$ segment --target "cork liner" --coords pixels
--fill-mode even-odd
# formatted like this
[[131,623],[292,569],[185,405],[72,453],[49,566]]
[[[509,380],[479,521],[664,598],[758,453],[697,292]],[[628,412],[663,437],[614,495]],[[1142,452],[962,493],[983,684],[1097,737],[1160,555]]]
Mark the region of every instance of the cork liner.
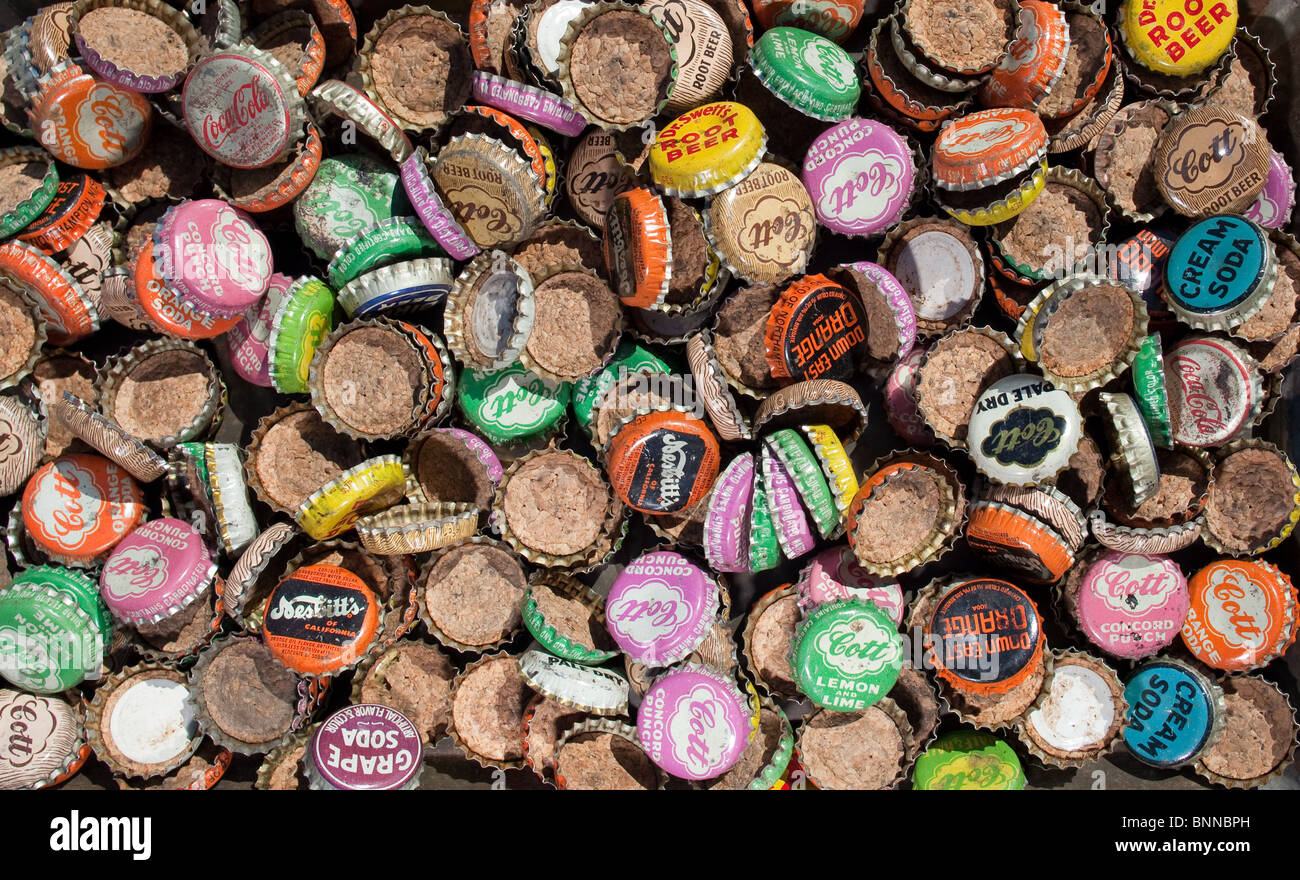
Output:
[[[266,754],[258,768],[255,787],[260,790],[271,790],[271,778],[280,767],[296,750],[308,748],[320,724],[316,723],[306,727],[293,734]],[[306,782],[298,778],[298,790],[306,789]],[[300,762],[295,777],[301,777],[302,773]]]
[[[443,108],[444,119],[437,123],[426,123],[407,118],[384,102],[377,91],[372,68],[372,58],[377,42],[390,27],[403,18],[414,17],[433,17],[454,28],[465,51],[465,57],[469,59],[469,44],[463,29],[442,10],[409,4],[391,9],[375,23],[365,37],[355,60],[355,74],[360,80],[362,89],[369,98],[405,130],[418,133],[431,132],[434,138],[445,129],[457,107]],[[463,71],[467,79],[465,89],[467,98],[469,90],[468,78],[473,69],[472,60],[469,69]]]
[[784,694],[774,689],[759,673],[759,665],[753,657],[753,641],[758,622],[764,613],[777,602],[798,595],[797,587],[789,582],[782,586],[764,593],[752,606],[746,614],[745,624],[740,633],[741,651],[739,656],[743,663],[743,669],[748,680],[752,683],[762,698],[773,701],[783,701],[791,699],[790,695]]
[[1113,482],[1107,482],[1100,499],[1109,516],[1121,525],[1137,528],[1151,529],[1179,525],[1200,517],[1214,485],[1213,458],[1208,450],[1198,448],[1175,445],[1172,452],[1194,458],[1204,470],[1204,486],[1189,507],[1169,517],[1156,520],[1140,520],[1117,508],[1116,504],[1111,503],[1116,492]]
[[69,428],[75,436],[130,472],[137,480],[147,484],[164,476],[167,469],[165,460],[141,441],[128,433],[115,422],[93,409],[84,401],[66,391],[51,407],[52,413]]
[[[406,500],[412,503],[424,503],[430,500],[418,477],[422,446],[434,434],[450,436],[457,440],[475,456],[484,476],[495,489],[503,473],[502,465],[491,448],[482,437],[471,431],[463,432],[472,436],[472,441],[464,436],[454,436],[463,429],[451,428],[431,428],[413,437],[403,450],[402,463],[406,478]],[[482,522],[487,523],[489,511],[480,511]]]
[[[564,98],[589,120],[609,130],[625,131],[661,113],[666,107],[679,74],[675,44],[666,31],[645,9],[616,0],[600,0],[585,8],[569,22],[567,29],[560,42],[560,51],[557,60],[559,84]],[[662,35],[671,64],[665,84],[661,86],[654,110],[647,117],[627,123],[619,123],[607,119],[587,106],[577,94],[572,77],[572,51],[583,30],[600,16],[614,11],[629,12],[644,17],[646,22]]]
[[[315,707],[302,698],[301,676],[291,670],[290,674],[300,681],[299,692],[300,697],[296,704],[294,717],[288,729],[279,739],[262,743],[247,743],[236,739],[218,726],[213,720],[206,706],[206,695],[203,678],[213,660],[220,652],[238,641],[255,637],[243,635],[227,635],[214,641],[199,654],[198,660],[189,672],[189,703],[194,707],[194,716],[202,732],[218,746],[240,755],[258,755],[265,754],[284,744],[296,731],[300,730]],[[270,659],[279,662],[267,652]]]
[[296,512],[285,507],[273,499],[263,484],[256,466],[256,458],[268,433],[281,422],[293,415],[314,410],[310,403],[295,401],[275,409],[260,418],[250,437],[245,449],[244,472],[244,479],[256,498],[273,511],[293,516]]
[[[884,786],[884,790],[895,789],[907,777],[907,773],[917,756],[912,749],[913,730],[905,712],[890,697],[883,697],[863,712],[875,707],[887,715],[897,728],[903,745],[904,754],[900,756],[899,766],[890,782]],[[796,734],[795,754],[810,783],[819,789],[824,787],[809,770],[803,756],[803,738],[812,720],[820,714],[833,711],[818,707],[803,717],[797,727]]]
[[847,451],[851,451],[867,426],[868,420],[866,407],[857,391],[846,383],[835,380],[814,379],[797,382],[779,389],[766,397],[760,405],[752,421],[752,429],[755,436],[788,427],[797,427],[804,424],[825,424],[835,430]]
[[460,689],[471,672],[488,663],[504,658],[517,659],[519,655],[505,651],[498,651],[491,653],[487,653],[468,663],[465,667],[454,679],[450,690],[447,735],[451,737],[453,743],[469,760],[483,768],[506,770],[523,768],[527,766],[523,756],[517,759],[503,760],[494,759],[475,752],[465,743],[455,724],[455,704]]
[[718,361],[712,342],[712,336],[707,329],[701,329],[688,339],[686,346],[687,359],[695,385],[695,391],[720,439],[729,442],[749,441],[754,436],[747,419],[729,389],[726,375]]
[[[1254,112],[1255,119],[1263,119],[1273,102],[1278,82],[1277,68],[1273,61],[1267,48],[1245,25],[1239,24],[1230,52],[1225,53],[1225,57],[1236,58],[1244,51],[1255,55],[1265,75],[1265,86],[1263,100],[1257,97]],[[1215,103],[1217,94],[1224,87],[1231,64],[1231,59],[1227,66],[1223,67],[1213,86],[1204,97],[1203,103]]]
[[[67,28],[84,62],[100,77],[137,92],[150,93],[167,92],[180,85],[186,73],[196,60],[203,47],[200,35],[183,12],[159,0],[79,0],[67,13]],[[185,45],[188,57],[185,67],[177,72],[161,76],[144,75],[122,68],[103,56],[84,39],[80,31],[80,20],[92,11],[106,8],[125,8],[145,13],[160,21],[179,36]]]
[[[1021,351],[1032,356],[1046,379],[1058,388],[1072,394],[1087,391],[1105,385],[1126,372],[1136,359],[1148,330],[1149,319],[1145,302],[1139,293],[1108,278],[1090,274],[1077,274],[1068,276],[1044,289],[1030,304],[1022,315],[1017,327],[1021,341]],[[1043,335],[1051,318],[1072,295],[1087,288],[1100,286],[1111,287],[1124,291],[1130,297],[1134,312],[1134,321],[1123,350],[1115,359],[1093,371],[1079,376],[1060,376],[1044,365],[1040,356]],[[1027,352],[1024,343],[1026,334],[1032,340],[1031,347]]]
[[1094,509],[1088,514],[1090,526],[1094,538],[1108,548],[1127,553],[1166,555],[1174,553],[1191,546],[1203,534],[1203,516],[1180,524],[1151,529],[1129,527],[1111,523],[1101,509]]
[[1125,79],[1120,54],[1116,53],[1098,95],[1076,115],[1062,120],[1044,120],[1049,134],[1048,153],[1055,154],[1072,151],[1086,146],[1095,149],[1097,136],[1120,109],[1125,97]]
[[359,519],[355,527],[362,546],[372,553],[389,556],[428,552],[457,544],[473,535],[478,526],[480,510],[475,506],[461,503],[436,503],[399,505]]
[[1135,508],[1159,493],[1160,472],[1156,450],[1140,412],[1132,398],[1126,394],[1101,393],[1097,397],[1106,416],[1105,423],[1113,451],[1108,469],[1116,473],[1120,481],[1112,484],[1121,487]]
[[[550,387],[557,387],[567,382],[573,382],[594,376],[607,367],[613,359],[626,328],[625,312],[620,307],[612,343],[608,344],[601,363],[585,376],[576,377],[559,375],[542,366],[529,351],[526,342],[519,352],[518,360],[530,372],[539,378]],[[533,275],[532,279],[534,292],[552,278],[564,273],[578,273],[599,281],[601,285],[610,286],[597,273],[577,262],[558,262]],[[538,341],[537,337],[530,335],[528,342]],[[610,289],[617,298],[617,292]]]
[[126,682],[137,677],[150,679],[159,678],[187,685],[185,673],[163,664],[144,663],[131,666],[114,673],[99,685],[86,710],[86,731],[90,745],[96,756],[110,768],[115,775],[140,779],[152,778],[164,776],[183,765],[198,748],[203,738],[201,733],[197,733],[189,742],[187,747],[168,760],[159,764],[144,765],[128,759],[121,759],[109,749],[102,728],[104,721],[103,713],[110,696]]
[[1247,449],[1262,450],[1276,455],[1284,461],[1290,474],[1292,493],[1292,508],[1285,523],[1261,545],[1244,552],[1227,548],[1215,534],[1207,516],[1201,536],[1206,545],[1217,552],[1228,556],[1239,557],[1248,556],[1253,557],[1279,546],[1295,529],[1300,519],[1300,472],[1284,451],[1277,446],[1259,438],[1235,440],[1217,450],[1210,485],[1206,491],[1207,503],[1215,488],[1221,482],[1217,479],[1222,462],[1233,454]]
[[[567,730],[562,736],[556,748],[554,773],[556,787],[561,790],[567,790],[568,783],[561,771],[559,765],[564,746],[571,740],[583,735],[600,734],[611,734],[622,738],[634,744],[638,749],[643,751],[638,735],[637,728],[617,718],[591,718],[579,721]],[[654,791],[663,788],[667,775],[651,761],[655,779]]]
[[954,95],[951,104],[940,106],[929,105],[909,95],[904,87],[891,78],[880,60],[880,52],[887,50],[882,39],[883,29],[888,25],[893,39],[898,27],[897,14],[880,19],[871,31],[863,60],[867,73],[867,77],[874,89],[866,91],[869,98],[875,98],[910,126],[922,131],[935,131],[943,120],[964,112],[972,104],[973,92],[962,96]]
[[[956,540],[963,532],[966,519],[966,500],[963,482],[955,470],[942,458],[914,449],[908,449],[889,454],[864,470],[863,486],[853,498],[847,513],[846,530],[850,547],[854,548],[858,563],[868,572],[882,576],[891,576],[910,571],[940,558],[953,549]],[[939,492],[939,509],[936,515],[937,524],[919,545],[891,562],[874,562],[857,553],[856,534],[858,519],[874,489],[887,485],[896,475],[908,471],[928,472]],[[883,471],[889,471],[889,475],[873,485],[874,478]]]
[[1204,750],[1192,765],[1193,773],[1216,785],[1231,789],[1252,789],[1261,787],[1282,776],[1295,761],[1297,746],[1297,738],[1300,734],[1300,724],[1297,720],[1295,708],[1288,693],[1276,684],[1258,675],[1225,675],[1220,680],[1220,686],[1231,686],[1243,679],[1249,679],[1275,691],[1280,703],[1285,705],[1291,723],[1290,730],[1291,736],[1285,755],[1280,763],[1265,775],[1247,779],[1239,779],[1223,776],[1209,769],[1204,762]]
[[925,61],[923,51],[909,40],[900,26],[900,16],[896,14],[888,17],[881,22],[888,22],[890,43],[899,60],[910,73],[929,86],[940,91],[962,95],[972,91],[980,85],[983,76],[974,76],[966,77],[953,73],[947,68],[936,69]]
[[1087,521],[1083,511],[1065,494],[1051,485],[1024,487],[991,482],[986,482],[977,493],[980,499],[1012,506],[1034,516],[1050,526],[1070,547],[1073,553],[1078,553],[1088,536]]
[[[1034,702],[1015,722],[1016,732],[1022,746],[1041,764],[1061,769],[1077,768],[1117,751],[1122,740],[1129,707],[1124,694],[1124,685],[1110,664],[1098,657],[1076,650],[1046,651],[1044,657],[1048,667],[1039,696]],[[1116,714],[1115,721],[1107,731],[1101,743],[1092,748],[1075,751],[1067,758],[1052,755],[1040,747],[1028,731],[1031,713],[1044,707],[1050,700],[1053,679],[1058,672],[1071,665],[1089,665],[1071,662],[1079,657],[1103,668],[1110,678],[1109,683]]]
[[[954,238],[960,238],[970,255],[976,274],[971,297],[959,312],[943,320],[933,320],[916,316],[917,337],[932,337],[963,329],[971,324],[985,288],[986,268],[982,253],[970,231],[964,228],[959,229],[954,227],[951,232]],[[900,244],[906,234],[919,226],[938,222],[944,219],[931,216],[917,216],[900,221],[890,228],[878,248],[876,260],[881,266],[889,267],[894,251]],[[946,220],[950,224],[954,221]]]
[[299,540],[299,532],[288,523],[278,522],[272,524],[247,546],[227,576],[223,604],[224,613],[236,626],[253,633],[260,632],[262,606],[278,578],[264,579],[273,564],[284,556]]
[[433,618],[425,597],[427,582],[434,569],[444,556],[453,549],[469,545],[478,545],[504,551],[516,557],[520,555],[515,549],[489,537],[476,535],[455,544],[438,549],[426,560],[415,580],[412,590],[418,616],[429,633],[443,646],[462,653],[479,654],[501,648],[513,640],[524,627],[522,616],[518,625],[495,642],[478,645],[471,645],[457,640],[442,630]]
[[[442,657],[446,658],[454,670],[455,665],[450,656],[426,638],[415,637],[409,640],[399,638],[386,642],[383,652],[368,654],[363,663],[358,666],[354,673],[349,694],[349,702],[355,705],[367,702],[363,696],[363,685],[372,675],[383,684],[387,684],[387,670],[397,658],[397,653],[393,650],[399,641],[403,643],[418,643],[433,647]],[[423,729],[418,729],[422,743],[426,748],[435,746],[445,733],[445,724],[435,727],[433,734]]]
[[238,208],[253,213],[264,213],[286,205],[303,192],[312,181],[320,165],[323,147],[320,131],[310,119],[306,124],[304,137],[298,142],[293,155],[280,161],[281,167],[276,176],[251,194],[233,195],[233,176],[238,171],[220,163],[215,163],[211,181],[213,190],[217,196]]
[[352,331],[364,328],[372,328],[386,331],[409,345],[416,356],[422,360],[424,356],[417,344],[402,330],[397,321],[387,318],[355,319],[337,327],[329,333],[317,348],[310,362],[308,384],[312,403],[325,421],[337,431],[359,441],[389,440],[404,436],[413,431],[422,421],[430,402],[429,387],[422,386],[415,389],[415,400],[409,417],[392,432],[373,434],[360,431],[347,423],[329,401],[325,386],[324,373],[327,360],[334,347]]
[[[440,336],[427,328],[398,319],[397,324],[400,331],[410,339],[420,353],[424,364],[425,382],[424,386],[429,398],[417,426],[418,430],[427,430],[442,421],[450,411],[456,396],[456,375],[451,359]],[[433,392],[440,389],[438,396],[434,397]]]
[[572,576],[562,572],[552,571],[538,571],[529,576],[529,586],[525,592],[522,608],[525,625],[533,635],[551,653],[563,659],[587,665],[599,665],[618,656],[619,650],[594,650],[571,640],[546,621],[545,615],[539,610],[532,591],[535,585],[544,586],[564,596],[578,601],[588,609],[592,619],[601,626],[605,626],[605,598]]
[[[1092,19],[1103,35],[1106,43],[1105,53],[1101,66],[1100,75],[1094,74],[1092,84],[1086,87],[1082,96],[1077,98],[1066,109],[1050,114],[1043,113],[1044,120],[1068,120],[1083,109],[1099,93],[1115,59],[1114,42],[1110,32],[1102,18],[1092,7],[1073,0],[1066,0],[1058,5],[1067,15],[1067,27],[1069,14],[1081,15]],[[1070,49],[1074,50],[1075,42],[1071,37]]]
[[1006,334],[987,326],[969,326],[956,329],[946,334],[929,347],[924,357],[917,366],[917,383],[914,393],[917,411],[936,437],[951,448],[964,450],[966,446],[965,441],[936,430],[926,417],[922,409],[924,397],[921,391],[921,377],[936,351],[942,346],[963,335],[978,335],[983,336],[997,343],[1013,361],[1013,373],[1018,372],[1023,360],[1018,349]]
[[170,351],[183,351],[199,359],[208,377],[204,406],[188,425],[178,432],[148,442],[155,447],[166,449],[181,443],[214,435],[219,428],[227,400],[227,388],[220,371],[205,352],[191,341],[174,338],[154,338],[142,343],[106,360],[101,371],[96,404],[101,412],[113,419],[116,398],[122,384],[134,370],[154,357]]
[[[1168,99],[1149,99],[1129,105],[1113,115],[1097,136],[1097,141],[1093,156],[1093,169],[1098,184],[1109,192],[1114,152],[1123,141],[1126,133],[1142,126],[1135,119],[1136,114],[1146,107],[1156,108],[1166,113],[1166,126],[1181,109]],[[1111,202],[1126,219],[1145,224],[1167,213],[1169,208],[1157,191],[1154,204],[1149,211],[1130,210],[1112,198]]]
[[[1047,170],[1046,185],[1058,184],[1084,193],[1095,206],[1100,217],[1100,229],[1088,243],[1093,250],[1107,241],[1110,229],[1110,209],[1106,195],[1096,180],[1088,177],[1078,170],[1061,166],[1052,166]],[[1014,279],[1023,283],[1036,283],[1050,280],[1059,276],[1046,269],[1040,269],[1018,262],[1006,248],[994,227],[988,227],[988,240],[995,255],[995,264],[998,268],[1007,267],[1014,274]],[[1087,260],[1086,255],[1070,267],[1060,267],[1068,274],[1086,270]]]
[[308,29],[308,35],[302,53],[296,64],[290,67],[290,74],[294,77],[300,96],[306,98],[318,80],[324,68],[326,48],[324,38],[313,16],[305,10],[290,8],[271,16],[249,31],[246,40],[261,49],[264,42],[268,42],[288,31],[304,28]]
[[400,126],[362,92],[339,80],[331,79],[320,83],[310,92],[309,99],[314,117],[318,120],[328,116],[333,116],[352,123],[372,138],[399,164],[412,154],[414,147]]
[[982,206],[971,208],[956,207],[945,203],[936,190],[935,200],[943,210],[961,222],[971,226],[988,226],[1016,216],[1035,199],[1040,195],[1046,184],[1047,162],[1045,156],[1030,176],[1009,194]]
[[[1014,728],[1024,713],[1001,720],[990,717],[981,717],[985,712],[996,709],[999,703],[1013,696],[1013,692],[993,695],[992,704],[978,707],[974,704],[966,705],[962,694],[945,680],[936,675],[937,691],[945,707],[963,723],[975,728],[997,734]],[[1040,684],[1040,689],[1033,699],[1034,703],[1041,697],[1053,670],[1055,652],[1045,649],[1042,653],[1040,662],[1043,668],[1043,678]]]
[[31,320],[33,331],[33,340],[28,354],[23,363],[7,376],[0,377],[0,391],[16,386],[29,375],[44,355],[44,348],[48,338],[45,319],[39,306],[35,303],[22,286],[11,287],[3,285],[20,300]]
[[[724,265],[722,256],[709,237],[705,236],[707,259],[704,278],[690,301],[683,303],[666,303],[662,297],[647,310],[673,316],[684,316],[696,314],[718,298],[725,287],[730,276],[730,270]],[[697,226],[702,232],[705,228],[705,218],[696,207],[688,205]],[[671,274],[671,263],[672,245],[670,236],[669,241],[669,271]],[[666,231],[671,237],[671,227],[667,227]],[[665,297],[668,291],[665,287]]]

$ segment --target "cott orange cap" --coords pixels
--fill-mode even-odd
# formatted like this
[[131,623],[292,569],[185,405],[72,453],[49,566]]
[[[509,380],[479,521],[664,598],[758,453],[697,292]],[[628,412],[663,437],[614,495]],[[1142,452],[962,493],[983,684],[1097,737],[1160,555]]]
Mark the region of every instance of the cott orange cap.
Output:
[[[1007,55],[980,88],[979,99],[987,107],[1007,107],[1032,109],[1044,100],[1064,73],[1070,41],[1070,35],[1065,13],[1054,4],[1043,0],[1021,0],[1019,7],[1020,26]],[[1102,85],[1099,77],[1097,88]]]
[[98,315],[79,283],[57,263],[31,244],[10,241],[0,246],[0,273],[23,287],[38,305],[47,324],[49,340],[56,345],[69,345],[99,330]]
[[137,299],[148,320],[161,332],[180,338],[194,340],[213,338],[226,332],[240,321],[242,317],[222,318],[199,314],[179,298],[173,290],[164,284],[155,264],[153,247],[147,245],[139,250],[136,262],[134,282]]
[[352,667],[363,657],[376,638],[379,624],[379,610],[376,596],[359,576],[338,566],[318,564],[299,568],[281,581],[267,599],[263,624],[263,637],[272,654],[291,669],[308,676],[331,675]]
[[966,190],[990,186],[1012,178],[1037,162],[1047,147],[1048,135],[1040,118],[1032,111],[1010,108],[996,108],[976,112],[954,120],[943,127],[932,150],[933,174],[937,185],[948,190]]
[[606,455],[608,475],[615,491],[627,505],[641,512],[655,514],[677,512],[693,506],[708,494],[719,472],[720,452],[718,441],[709,427],[701,420],[675,409],[638,415],[620,428],[611,440]]
[[616,195],[606,215],[603,247],[607,265],[612,275],[617,294],[624,305],[639,308],[649,308],[663,301],[668,292],[672,266],[670,228],[666,207],[657,193],[645,187],[638,187]]
[[143,95],[83,73],[77,66],[70,64],[55,70],[51,78],[43,82],[32,110],[32,128],[42,145],[55,157],[75,167],[90,170],[100,170],[125,163],[138,154],[147,142],[152,120],[152,106]]
[[91,562],[105,555],[127,534],[140,524],[146,514],[143,493],[139,485],[124,468],[99,455],[77,453],[59,457],[39,468],[28,481],[22,500],[23,523],[31,540],[57,562]]
[[1190,607],[1181,635],[1184,643],[1196,658],[1213,667],[1230,672],[1244,671],[1262,666],[1283,654],[1296,637],[1297,593],[1288,576],[1272,565],[1258,560],[1222,559],[1198,570],[1189,581]]

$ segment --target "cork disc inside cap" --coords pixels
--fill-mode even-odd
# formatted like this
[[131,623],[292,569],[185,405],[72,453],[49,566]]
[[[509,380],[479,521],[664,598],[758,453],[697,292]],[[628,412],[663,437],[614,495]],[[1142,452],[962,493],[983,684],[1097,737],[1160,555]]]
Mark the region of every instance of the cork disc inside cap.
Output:
[[213,722],[230,737],[249,744],[267,743],[279,739],[292,725],[297,694],[297,681],[294,675],[270,654],[265,646],[253,639],[241,639],[222,647],[203,673],[204,709]]
[[635,124],[654,115],[670,87],[674,63],[670,45],[661,28],[647,14],[625,9],[615,9],[599,15],[582,27],[571,48],[570,59],[570,78],[575,93],[583,105],[601,119],[617,125]]
[[536,307],[535,325],[527,345],[527,351],[540,367],[566,380],[580,379],[599,369],[613,349],[621,328],[621,307],[616,295],[604,281],[593,275],[578,271],[567,271],[552,276],[536,286],[534,294]]
[[323,370],[323,383],[326,400],[346,425],[362,433],[380,435],[398,432],[410,425],[418,402],[418,390],[425,382],[424,366],[419,354],[408,339],[391,328],[364,326],[347,333],[328,351]]
[[455,667],[437,647],[420,642],[399,641],[368,670],[360,686],[360,702],[390,706],[408,717],[416,726],[425,740],[432,740],[444,731],[449,717],[449,699],[451,683],[456,673]]
[[564,556],[582,551],[596,542],[600,535],[610,502],[609,491],[597,472],[584,461],[567,452],[549,452],[528,460],[509,478],[504,495],[504,511],[508,527],[526,547],[555,556]]
[[468,749],[476,754],[493,761],[517,761],[522,759],[525,728],[523,719],[526,708],[533,696],[533,692],[520,675],[514,657],[507,655],[496,655],[466,671],[456,685],[452,707],[452,721],[456,734]]
[[86,46],[100,57],[121,69],[139,75],[158,78],[179,75],[188,67],[189,51],[182,37],[162,20],[145,12],[122,6],[105,6],[88,12],[80,18],[77,28]]
[[361,450],[355,441],[339,433],[326,423],[314,409],[292,413],[276,421],[264,434],[253,455],[253,466],[266,494],[286,511],[296,511],[309,495],[363,460]]
[[166,350],[153,355],[129,369],[121,382],[111,406],[111,416],[129,433],[141,439],[157,441],[170,436],[179,436],[187,431],[210,403],[213,366],[201,354],[185,350]]
[[1046,320],[1041,337],[1038,354],[1044,368],[1056,376],[1067,377],[1086,376],[1114,363],[1122,356],[1133,333],[1136,313],[1132,298],[1126,289],[1113,285],[1096,285],[1074,292]]
[[522,626],[521,606],[527,584],[526,576],[518,559],[504,548],[492,545],[469,543],[454,548],[442,555],[429,571],[424,588],[424,604],[430,620],[448,637],[467,646],[484,646],[496,644]]
[[8,381],[26,365],[37,344],[37,313],[34,305],[23,295],[0,283],[0,386],[9,385]]
[[906,751],[902,735],[893,719],[879,707],[873,706],[855,713],[820,711],[807,723],[800,736],[799,752],[808,773],[822,787],[829,790],[885,789],[897,779]]
[[856,553],[861,559],[880,564],[892,562],[921,549],[938,527],[944,500],[940,489],[938,475],[928,468],[912,468],[899,470],[873,489],[856,515],[853,544]]
[[469,502],[486,511],[490,507],[495,486],[488,469],[475,450],[466,441],[446,432],[437,431],[420,440],[413,465],[414,475],[429,502]]
[[422,127],[436,126],[445,120],[449,113],[460,108],[470,96],[473,66],[468,46],[458,27],[438,14],[413,14],[400,17],[385,28],[376,41],[370,59],[374,89],[383,104],[403,119]]
[[602,731],[585,731],[565,740],[556,757],[556,773],[563,777],[565,788],[571,790],[654,790],[657,786],[657,772],[650,758],[638,744],[623,736]]
[[917,385],[918,409],[928,425],[941,435],[964,442],[970,417],[980,394],[992,383],[1015,372],[1015,358],[996,340],[977,332],[961,332],[940,340],[930,351],[921,369]]

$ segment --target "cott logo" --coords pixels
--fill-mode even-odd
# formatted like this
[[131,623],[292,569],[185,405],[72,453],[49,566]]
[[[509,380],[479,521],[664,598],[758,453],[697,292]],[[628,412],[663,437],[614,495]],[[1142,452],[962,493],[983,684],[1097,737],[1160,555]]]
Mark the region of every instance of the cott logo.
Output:
[[855,85],[855,73],[851,60],[847,54],[836,46],[821,40],[813,40],[804,48],[802,61],[812,69],[821,73],[831,84],[841,88],[846,88]]
[[977,155],[1001,148],[1029,131],[1029,124],[1020,118],[1004,118],[1000,116],[963,127],[958,133],[942,138],[941,151],[953,156],[968,157]]
[[846,676],[855,677],[879,672],[899,659],[901,648],[895,631],[864,615],[851,620],[837,622],[816,637],[815,649],[825,658],[826,663]]
[[1168,185],[1188,193],[1198,193],[1204,190],[1223,186],[1232,178],[1237,168],[1247,158],[1245,149],[1246,131],[1242,122],[1214,120],[1206,123],[1190,125],[1183,129],[1170,149],[1170,158],[1165,180]]
[[552,401],[542,395],[543,384],[540,379],[533,379],[525,386],[521,386],[516,375],[510,374],[502,377],[487,390],[479,413],[490,417],[484,421],[491,421],[499,425],[503,431],[540,426],[550,413]]
[[1268,597],[1260,585],[1251,580],[1244,572],[1221,566],[1210,574],[1201,596],[1208,627],[1216,632],[1231,649],[1254,652],[1266,647],[1267,634],[1273,630],[1274,622],[1272,618]]
[[851,155],[841,160],[829,174],[827,185],[821,193],[818,204],[819,213],[852,223],[866,223],[890,214],[907,194],[903,185],[904,171],[902,159],[896,155],[888,155],[878,150],[870,150],[863,154]]
[[24,694],[17,694],[12,702],[5,706],[0,716],[0,766],[7,764],[13,768],[21,768],[26,766],[45,749],[58,725],[57,720],[50,708],[50,703],[45,698]]
[[231,279],[233,283],[245,288],[254,288],[262,284],[272,269],[272,260],[269,244],[263,236],[250,234],[250,225],[231,208],[223,206],[214,220],[208,234],[208,239],[216,245],[211,250],[217,264],[218,277]]
[[688,768],[696,778],[708,778],[722,771],[733,736],[728,720],[729,704],[718,696],[710,685],[702,683],[697,685],[687,694],[679,698],[669,714],[668,735],[676,761]]
[[1015,73],[1034,64],[1040,55],[1040,32],[1034,10],[1021,6],[1019,28],[1017,37],[1011,46],[1011,50],[1001,66],[1002,70],[1008,73]]
[[[43,474],[32,495],[33,519],[43,525],[44,537],[54,542],[61,549],[76,551],[84,544],[85,536],[96,531],[103,504],[97,503],[106,494],[98,485],[92,473],[74,462],[65,460]],[[83,495],[80,486],[87,486],[93,494]]]
[[775,18],[775,24],[796,26],[815,31],[835,41],[839,41],[850,33],[861,12],[860,4],[856,7],[851,3],[839,3],[832,0],[802,0],[787,5],[782,4]]
[[90,88],[74,112],[77,140],[94,159],[100,162],[114,162],[133,149],[136,138],[133,134],[144,131],[146,120],[131,95],[107,83],[100,83]]
[[658,578],[654,578],[626,590],[606,608],[607,618],[628,641],[638,646],[647,647],[672,635],[690,619],[693,610],[681,588]]
[[168,560],[154,548],[144,547],[132,547],[117,552],[104,572],[103,584],[109,597],[115,599],[138,598],[158,589],[166,582],[168,573]]
[[1121,562],[1104,562],[1090,586],[1092,592],[1101,599],[1106,607],[1125,615],[1142,615],[1166,605],[1177,593],[1178,580],[1162,563],[1151,564],[1140,557],[1130,557]]

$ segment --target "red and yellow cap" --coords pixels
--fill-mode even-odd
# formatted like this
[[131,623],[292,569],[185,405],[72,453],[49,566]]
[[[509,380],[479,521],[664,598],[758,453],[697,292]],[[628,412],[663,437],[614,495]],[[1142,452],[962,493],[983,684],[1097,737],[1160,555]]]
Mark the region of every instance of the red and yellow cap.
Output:
[[1121,11],[1119,24],[1125,43],[1135,60],[1152,71],[1174,76],[1185,76],[1202,71],[1214,64],[1230,47],[1236,34],[1238,21],[1238,0],[1128,0]]
[[765,150],[767,138],[764,128],[752,110],[740,103],[723,101],[703,105],[679,116],[660,130],[650,151],[648,165],[655,184],[666,194],[687,198],[707,197],[722,191],[744,179],[760,162]]

